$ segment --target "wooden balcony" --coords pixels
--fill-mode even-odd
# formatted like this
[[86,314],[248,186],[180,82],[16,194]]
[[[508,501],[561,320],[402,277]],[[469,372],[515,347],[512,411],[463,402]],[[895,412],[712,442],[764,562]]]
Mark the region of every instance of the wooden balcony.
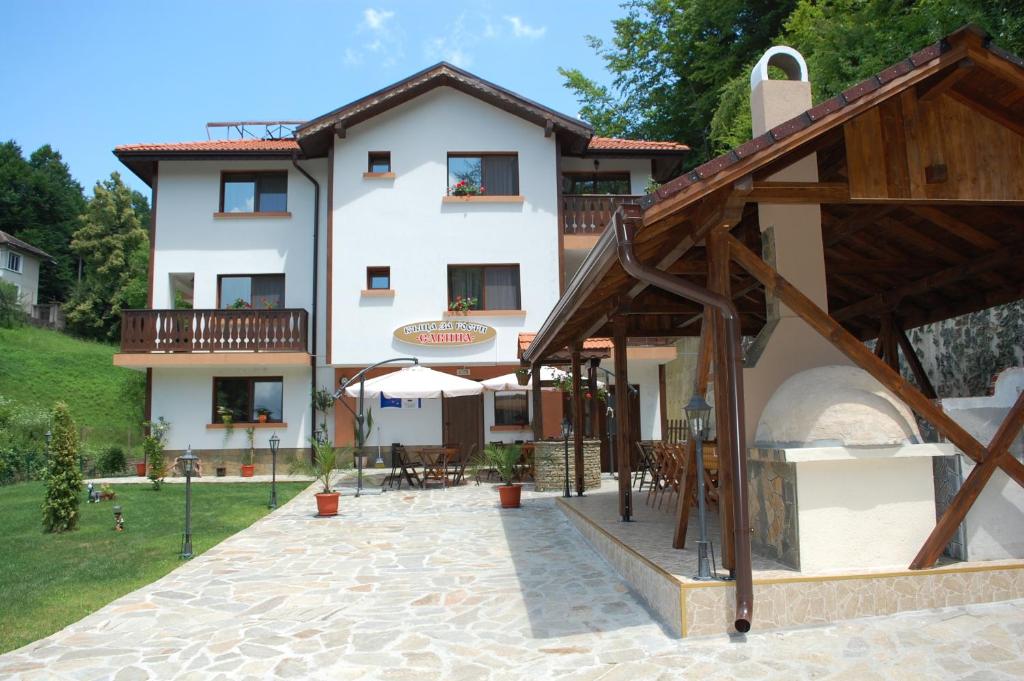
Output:
[[128,310],[123,312],[121,346],[121,353],[205,353],[230,352],[307,353],[308,313],[303,309],[193,309],[189,310]]
[[598,235],[603,233],[613,214],[619,205],[638,203],[642,196],[632,195],[596,195],[564,194],[562,198],[563,232],[567,235]]

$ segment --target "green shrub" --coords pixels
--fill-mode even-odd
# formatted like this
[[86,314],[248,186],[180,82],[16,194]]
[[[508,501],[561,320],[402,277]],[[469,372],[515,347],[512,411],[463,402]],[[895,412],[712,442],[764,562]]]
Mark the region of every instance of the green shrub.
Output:
[[17,287],[9,282],[0,281],[0,327],[5,328],[12,328],[23,324],[25,317],[25,313],[22,307]]
[[0,485],[39,479],[43,476],[46,462],[45,451],[45,434],[49,425],[49,414],[44,410],[17,404],[0,395]]
[[82,478],[79,470],[78,451],[79,444],[76,426],[65,403],[58,401],[53,411],[51,454],[46,473],[46,495],[43,506],[43,525],[46,532],[60,532],[73,530],[77,528],[79,517],[79,496],[82,490]]
[[149,474],[148,476],[152,483],[154,490],[160,490],[166,474],[166,465],[163,453],[163,445],[160,439],[151,435],[144,438],[143,443],[143,449],[148,466]]
[[97,471],[102,474],[122,473],[127,470],[127,461],[125,453],[121,447],[115,446],[111,446],[102,451],[96,462]]

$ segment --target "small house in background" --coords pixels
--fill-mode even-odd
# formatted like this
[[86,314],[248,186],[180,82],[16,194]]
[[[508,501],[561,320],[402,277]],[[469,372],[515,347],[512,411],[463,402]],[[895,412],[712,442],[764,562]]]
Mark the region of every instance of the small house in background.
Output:
[[11,283],[18,289],[19,299],[27,314],[34,316],[34,308],[39,302],[39,278],[41,261],[52,261],[52,257],[42,250],[0,230],[0,281]]

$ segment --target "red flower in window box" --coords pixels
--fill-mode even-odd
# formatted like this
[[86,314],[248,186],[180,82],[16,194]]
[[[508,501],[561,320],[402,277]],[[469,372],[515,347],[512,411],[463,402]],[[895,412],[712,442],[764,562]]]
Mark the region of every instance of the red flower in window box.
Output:
[[450,196],[471,196],[480,195],[485,192],[485,187],[466,180],[463,180],[448,188]]

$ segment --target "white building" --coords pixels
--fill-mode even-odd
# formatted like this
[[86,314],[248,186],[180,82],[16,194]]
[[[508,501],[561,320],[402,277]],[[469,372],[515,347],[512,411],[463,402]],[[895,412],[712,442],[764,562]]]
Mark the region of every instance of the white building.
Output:
[[[311,390],[336,388],[340,380],[373,363],[395,356],[416,356],[425,365],[480,381],[519,369],[520,334],[537,330],[620,201],[636,199],[650,179],[663,180],[678,172],[686,145],[597,138],[588,124],[556,112],[444,62],[299,126],[283,137],[119,146],[114,153],[154,190],[149,309],[124,313],[122,348],[114,363],[148,372],[148,415],[171,421],[168,449],[235,450],[247,447],[244,428],[254,426],[256,449],[266,449],[271,432],[280,436],[282,451],[304,449],[322,417],[313,413]],[[487,393],[478,397],[399,404],[374,403],[370,444],[468,444],[531,439],[531,397],[526,394]],[[662,416],[657,367],[675,356],[673,347],[637,348],[642,437],[658,437]],[[352,442],[352,416],[336,405],[327,428],[337,445]],[[444,335],[445,324],[416,328],[422,322],[472,323],[471,337]],[[544,428],[547,435],[557,431],[561,415],[556,394]],[[235,428],[225,428],[223,413],[231,413]],[[587,356],[607,357],[600,346]]]
[[40,265],[43,260],[52,260],[51,256],[40,249],[0,230],[0,280],[14,285],[18,292],[19,300],[27,313],[32,314],[33,306],[39,304],[39,283]]

